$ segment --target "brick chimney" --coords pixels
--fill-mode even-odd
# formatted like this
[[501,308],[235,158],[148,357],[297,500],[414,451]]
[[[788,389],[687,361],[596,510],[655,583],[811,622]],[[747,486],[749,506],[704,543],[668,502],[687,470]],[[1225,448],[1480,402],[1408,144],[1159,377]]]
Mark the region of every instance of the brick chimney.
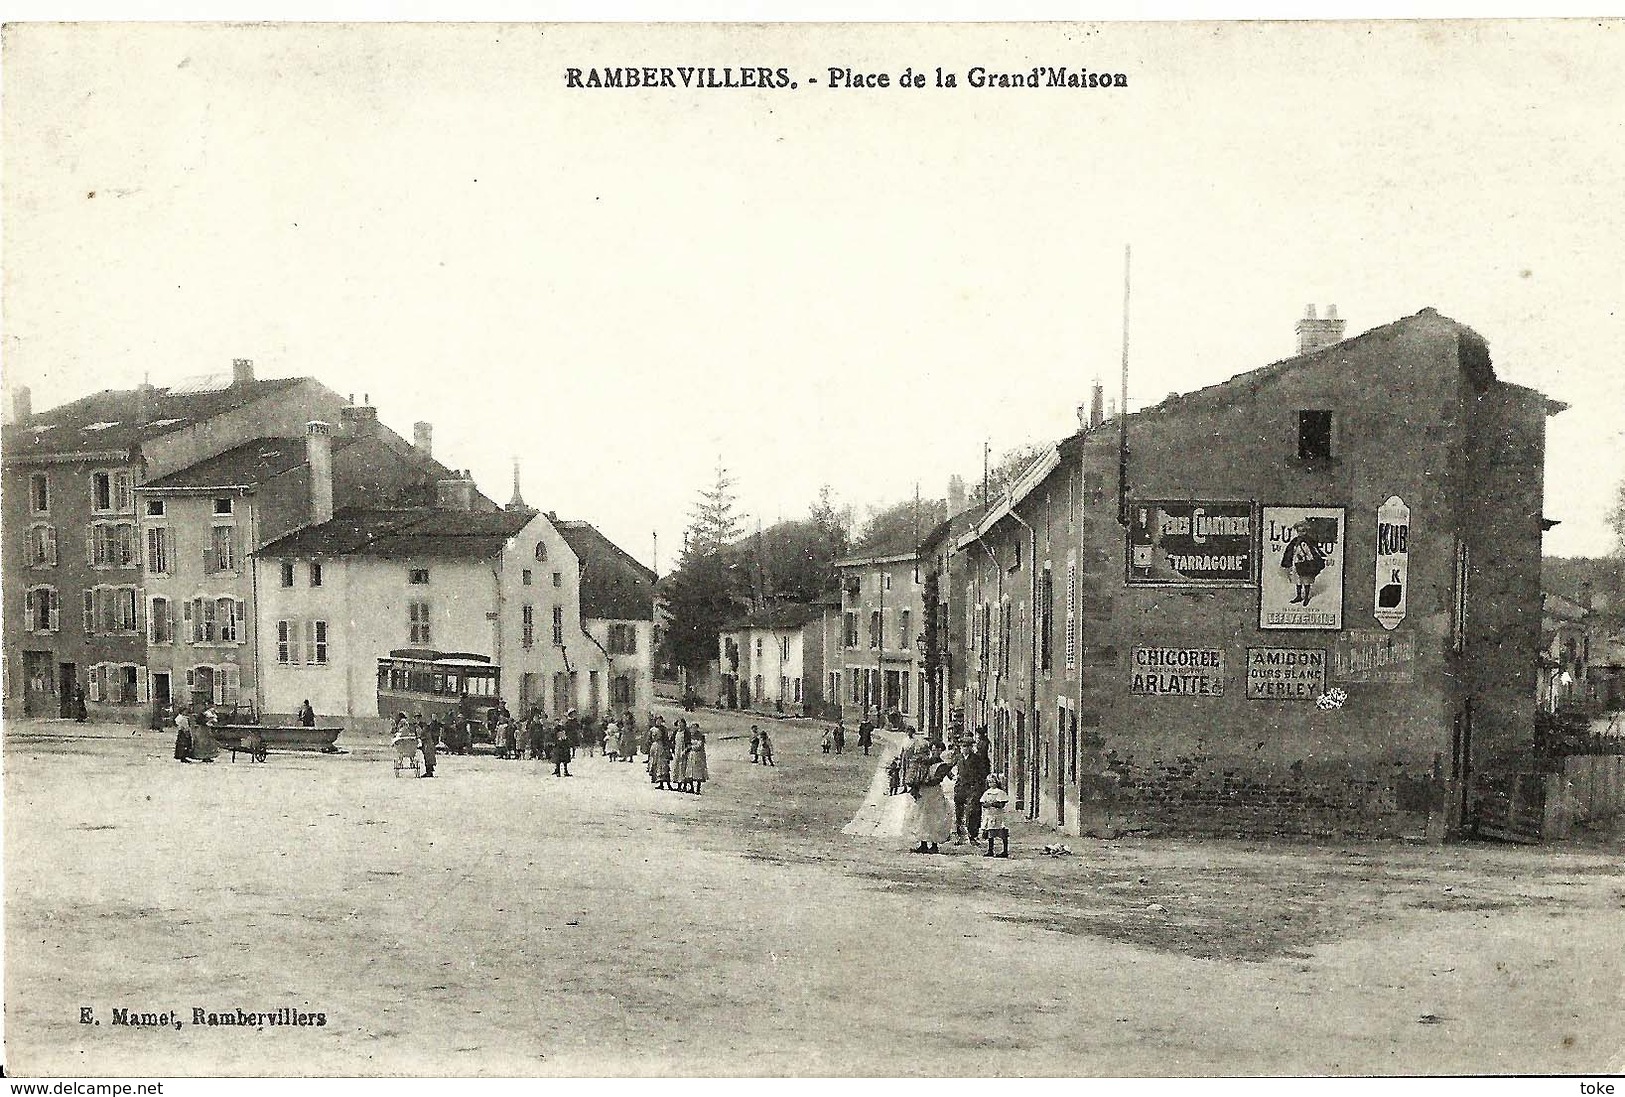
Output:
[[425,421],[419,421],[414,424],[413,446],[426,458],[432,457],[432,423]]
[[948,517],[951,518],[965,510],[966,506],[966,487],[963,478],[956,474],[949,477],[947,488],[947,505]]
[[1089,420],[1090,429],[1098,428],[1104,422],[1104,394],[1103,383],[1097,379],[1093,385],[1090,407]]
[[309,467],[310,513],[310,525],[320,525],[332,519],[334,507],[333,491],[331,426],[322,421],[311,421],[306,424],[307,463]]
[[248,358],[234,358],[233,363],[233,386],[237,387],[251,384],[255,381],[253,360]]
[[11,407],[9,409],[10,417],[7,421],[26,426],[32,418],[31,388],[27,385],[17,386],[12,395]]
[[1305,317],[1298,321],[1295,327],[1297,339],[1297,353],[1301,355],[1311,353],[1332,345],[1342,340],[1345,322],[1337,316],[1337,305],[1328,305],[1325,318],[1317,318],[1316,306],[1311,304],[1306,306]]
[[371,435],[375,432],[377,424],[377,413],[375,408],[368,403],[357,405],[352,402],[340,407],[341,424],[346,433],[356,437]]
[[436,505],[441,508],[468,511],[473,510],[474,484],[467,470],[454,471],[454,477],[436,480]]

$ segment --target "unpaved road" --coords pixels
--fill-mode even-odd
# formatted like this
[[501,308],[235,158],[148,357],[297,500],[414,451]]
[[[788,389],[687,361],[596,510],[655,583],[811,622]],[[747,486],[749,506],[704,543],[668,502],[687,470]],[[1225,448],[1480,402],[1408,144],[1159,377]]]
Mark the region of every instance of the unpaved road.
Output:
[[[273,755],[270,764],[178,765],[161,734],[42,721],[9,725],[5,752],[6,1060],[9,1074],[232,1075],[1207,1075],[1581,1073],[1625,1068],[1625,866],[1617,839],[1553,848],[1066,839],[1076,857],[1039,857],[1046,834],[1016,830],[1010,861],[981,859],[964,846],[934,858],[839,834],[868,788],[874,758],[821,756],[811,724],[774,722],[779,768],[750,766],[739,718],[705,711],[714,781],[700,797],[653,791],[638,766],[581,758],[567,781],[542,763],[446,758],[435,781],[394,779],[382,741],[350,741],[347,756]],[[282,1007],[326,1014],[323,1027],[192,1025],[192,1010],[270,1012]],[[113,1025],[113,1008],[180,1014],[180,1029]]]

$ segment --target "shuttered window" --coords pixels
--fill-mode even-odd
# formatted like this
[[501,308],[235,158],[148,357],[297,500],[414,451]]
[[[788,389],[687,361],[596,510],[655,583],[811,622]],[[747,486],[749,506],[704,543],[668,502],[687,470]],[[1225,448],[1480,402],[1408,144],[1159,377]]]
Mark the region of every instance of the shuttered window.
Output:
[[1067,567],[1065,593],[1065,627],[1064,650],[1065,668],[1069,671],[1075,670],[1077,663],[1077,598],[1076,565],[1074,561],[1069,561]]

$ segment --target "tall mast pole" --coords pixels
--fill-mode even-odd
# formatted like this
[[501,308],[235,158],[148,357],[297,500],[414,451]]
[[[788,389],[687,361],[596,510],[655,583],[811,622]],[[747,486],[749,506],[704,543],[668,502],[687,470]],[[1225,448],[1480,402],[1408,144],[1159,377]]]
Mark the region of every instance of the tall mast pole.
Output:
[[1123,304],[1123,324],[1121,370],[1121,391],[1118,411],[1119,427],[1119,524],[1127,526],[1129,517],[1128,490],[1129,486],[1127,425],[1128,403],[1129,333],[1130,301],[1130,270],[1131,250],[1129,245],[1125,245]]

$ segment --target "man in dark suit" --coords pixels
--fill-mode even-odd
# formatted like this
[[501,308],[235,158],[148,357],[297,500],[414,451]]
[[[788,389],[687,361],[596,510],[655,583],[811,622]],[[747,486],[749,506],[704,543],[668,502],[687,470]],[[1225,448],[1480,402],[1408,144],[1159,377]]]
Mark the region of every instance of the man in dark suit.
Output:
[[960,760],[956,768],[954,791],[955,813],[955,844],[963,844],[968,832],[969,840],[974,843],[979,838],[981,815],[980,798],[990,771],[990,747],[986,727],[977,730],[975,743]]

